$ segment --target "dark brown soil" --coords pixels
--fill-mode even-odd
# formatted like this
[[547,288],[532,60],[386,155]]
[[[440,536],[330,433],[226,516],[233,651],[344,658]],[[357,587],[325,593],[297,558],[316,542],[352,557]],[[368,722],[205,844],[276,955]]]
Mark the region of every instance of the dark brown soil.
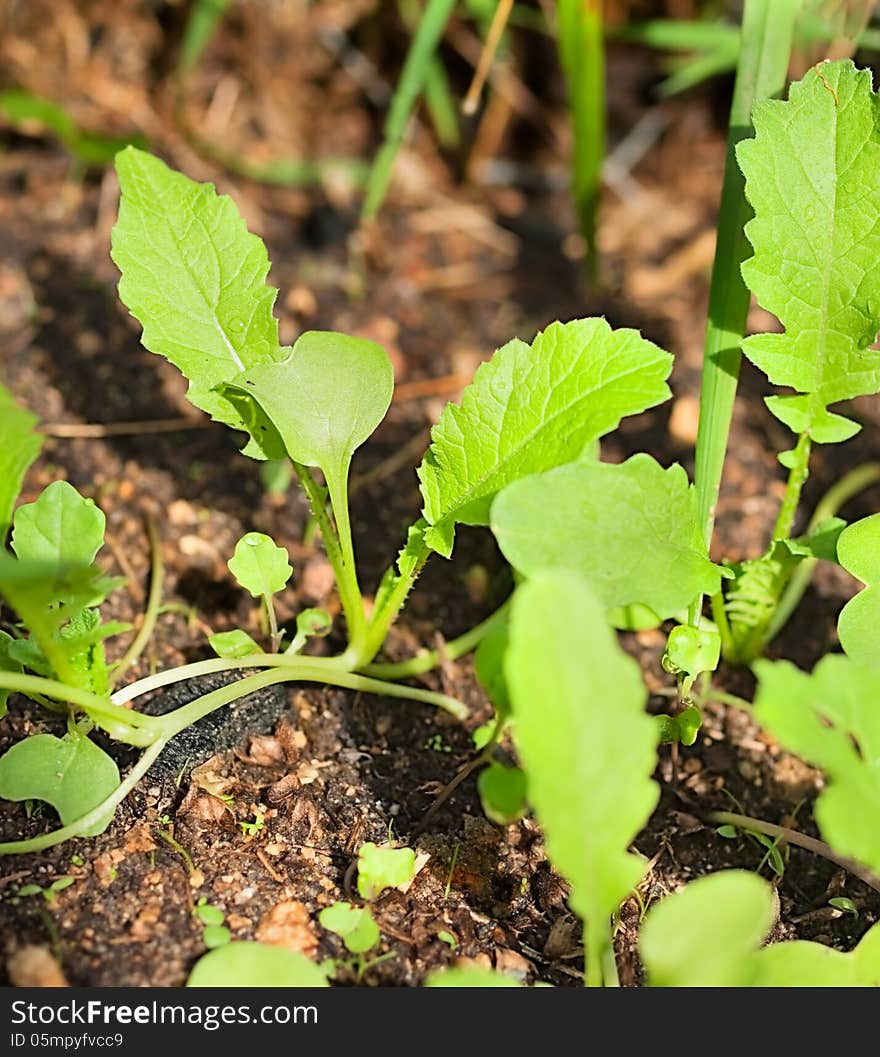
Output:
[[[69,103],[78,118],[117,132],[136,124],[175,165],[230,192],[269,247],[283,340],[310,326],[369,335],[389,348],[400,388],[387,420],[354,462],[354,530],[366,584],[376,583],[420,506],[414,468],[440,410],[495,347],[515,335],[527,338],[552,319],[602,313],[615,325],[634,326],[676,354],[673,403],[627,424],[606,446],[610,459],[643,449],[691,468],[715,208],[724,157],[725,84],[661,105],[653,101],[655,57],[622,49],[610,51],[612,145],[647,114],[659,129],[625,190],[608,188],[601,211],[604,292],[585,295],[580,284],[574,218],[559,181],[567,149],[562,93],[548,44],[523,64],[539,113],[498,117],[496,153],[521,168],[519,183],[460,182],[465,156],[441,159],[423,123],[403,152],[398,182],[358,265],[348,256],[358,201],[351,187],[273,188],[234,178],[193,151],[175,118],[166,45],[181,28],[175,5],[98,2],[86,20],[74,4],[58,3],[46,19],[45,2],[16,6],[0,50],[16,83]],[[425,862],[409,892],[385,894],[375,908],[388,958],[364,975],[366,984],[418,984],[428,971],[461,957],[562,986],[580,982],[580,931],[530,818],[504,828],[485,820],[471,776],[432,814],[433,800],[472,757],[471,732],[490,712],[467,658],[421,680],[468,703],[473,717],[463,726],[429,707],[318,687],[270,692],[221,729],[217,757],[206,734],[192,740],[140,785],[103,836],[0,862],[0,974],[4,981],[46,980],[57,970],[77,985],[180,985],[204,947],[193,907],[200,897],[223,909],[235,939],[257,938],[323,957],[344,954],[316,920],[320,908],[350,895],[359,844],[393,836],[414,846]],[[296,578],[280,609],[287,622],[303,604],[339,611],[321,547],[305,542],[306,505],[295,489],[280,498],[264,492],[256,465],[239,455],[234,437],[191,411],[178,373],[138,345],[138,330],[118,302],[108,248],[117,195],[113,173],[80,175],[53,140],[7,132],[0,161],[0,341],[3,381],[51,427],[43,456],[26,481],[25,501],[59,476],[96,498],[109,517],[105,564],[129,582],[114,598],[110,616],[137,622],[144,605],[150,555],[142,518],[151,513],[161,526],[169,608],[133,676],[209,655],[204,634],[237,626],[260,632],[250,599],[236,589],[224,565],[240,533],[253,528],[270,533],[290,551]],[[736,810],[815,833],[810,813],[819,778],[735,710],[717,707],[694,748],[661,752],[662,800],[637,847],[652,863],[639,895],[623,907],[617,939],[623,984],[642,979],[636,951],[641,908],[692,878],[730,865],[760,870],[779,886],[778,937],[815,939],[848,950],[880,915],[880,896],[826,861],[792,847],[777,878],[754,839],[725,839],[699,820],[708,809]],[[333,26],[397,71],[401,36],[377,51],[377,18],[368,4],[321,3],[295,24],[277,8],[242,2],[212,44],[181,106],[185,120],[232,151],[255,159],[300,153],[366,155],[374,148],[377,111],[319,40]],[[789,442],[762,404],[763,379],[745,366],[718,519],[717,556],[755,556],[764,548],[784,484],[774,454]],[[433,560],[387,646],[395,660],[465,631],[503,601],[511,582],[488,531],[461,531],[454,564]],[[835,616],[855,585],[842,570],[826,567],[772,651],[808,668],[835,643]],[[854,442],[820,453],[807,492],[808,506],[847,468],[877,452],[878,405],[866,403],[854,411],[866,427]],[[58,438],[51,426],[180,418],[192,423],[171,433]],[[641,663],[656,711],[664,710],[661,631],[624,636]],[[56,825],[50,814],[1,805],[2,840],[33,834]],[[18,701],[0,728],[0,749],[47,720]],[[15,892],[65,876],[75,881],[51,900]],[[750,676],[722,669],[720,687],[748,697]],[[876,489],[844,511],[851,518],[877,509]],[[43,947],[55,961],[23,964],[22,947]],[[840,893],[854,900],[858,918],[828,905]],[[240,823],[264,822],[251,834]]]

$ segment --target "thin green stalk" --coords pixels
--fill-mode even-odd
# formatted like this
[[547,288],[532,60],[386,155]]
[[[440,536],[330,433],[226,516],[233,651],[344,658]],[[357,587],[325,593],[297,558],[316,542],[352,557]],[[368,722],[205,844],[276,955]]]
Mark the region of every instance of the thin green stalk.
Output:
[[186,25],[178,65],[178,75],[183,78],[190,74],[197,64],[205,48],[209,43],[229,5],[230,0],[196,0]]
[[[458,112],[451,91],[444,67],[439,57],[435,55],[428,64],[425,78],[424,91],[425,103],[439,141],[445,148],[458,146],[460,139]],[[399,0],[398,7],[405,26],[412,34],[416,31],[421,15],[421,7],[417,0]]]
[[613,943],[614,927],[614,923],[612,923],[610,940],[603,953],[602,965],[603,983],[604,987],[620,987],[619,976]]
[[422,544],[415,561],[413,571],[407,576],[399,576],[381,606],[374,612],[368,625],[366,646],[360,667],[366,667],[380,650],[391,627],[403,606],[409,593],[431,553],[428,547]]
[[268,594],[263,596],[263,601],[268,622],[270,643],[273,654],[278,651],[280,645],[282,634],[279,630],[273,596]]
[[603,987],[603,952],[602,943],[590,943],[590,937],[593,929],[597,925],[590,926],[584,923],[583,934],[583,944],[585,964],[584,983],[586,987]]
[[[781,94],[785,86],[796,16],[801,0],[745,0],[740,51],[729,124],[728,145],[709,301],[695,466],[695,479],[698,513],[706,545],[710,545],[736,390],[741,356],[740,346],[745,330],[750,297],[739,268],[750,252],[743,230],[752,213],[744,194],[744,179],[735,157],[736,144],[752,134],[751,111],[755,100]],[[691,622],[697,621],[700,605],[692,607]]]
[[558,7],[559,52],[568,87],[574,144],[572,166],[572,181],[573,195],[587,252],[586,262],[593,278],[597,270],[596,217],[600,194],[602,169],[604,161],[606,132],[605,127],[606,113],[602,0],[560,0]]
[[145,522],[151,550],[151,580],[147,604],[140,629],[128,649],[114,667],[110,685],[113,686],[124,673],[141,655],[151,638],[160,612],[164,577],[164,564],[162,554],[161,541],[155,519],[148,514]]
[[[861,465],[848,473],[831,487],[817,505],[807,528],[807,533],[813,532],[825,521],[837,514],[841,507],[863,491],[880,482],[880,463],[873,462]],[[799,604],[808,587],[818,560],[810,557],[801,562],[794,571],[769,624],[762,646],[764,650],[782,630]]]
[[773,534],[773,540],[790,539],[803,487],[809,475],[809,461],[812,443],[809,433],[805,432],[800,435],[793,453],[786,489],[777,522]]
[[75,837],[98,824],[119,805],[147,772],[158,757],[166,744],[166,740],[158,740],[149,746],[126,777],[114,791],[98,805],[85,815],[64,827],[30,839],[0,843],[0,855],[13,854],[23,854],[41,851]]
[[443,649],[423,650],[414,657],[402,662],[370,664],[360,669],[363,674],[391,680],[403,679],[426,673],[435,669],[445,660],[454,661],[472,651],[492,628],[506,617],[510,604],[508,600],[486,619],[458,637],[444,644]]
[[781,826],[736,813],[717,811],[706,815],[707,821],[719,825],[731,825],[748,832],[754,832],[782,840],[786,843],[796,845],[822,857],[840,866],[876,891],[880,893],[880,877],[857,862],[839,855],[827,844],[791,828]]
[[348,627],[349,644],[346,655],[354,659],[353,667],[357,667],[369,658],[365,656],[367,633],[367,625],[362,596],[359,586],[351,531],[346,474],[338,479],[335,475],[326,477],[339,542],[341,563],[338,573],[337,585],[344,605]]
[[119,723],[159,735],[160,728],[156,717],[146,716],[121,707],[116,703],[89,692],[58,681],[37,676],[4,671],[0,671],[0,689],[27,694],[40,694],[52,699],[80,708],[93,718],[100,717],[113,723]]
[[[347,496],[331,497],[336,524],[335,529],[328,515],[325,495],[308,467],[293,462],[294,469],[307,497],[315,520],[321,533],[328,559],[334,571],[338,589],[349,632],[350,647],[347,652],[353,660],[359,659],[366,634],[366,626],[362,598],[356,577],[348,514]],[[347,542],[343,542],[343,536],[347,537]]]
[[361,215],[362,223],[375,218],[387,192],[395,159],[403,139],[408,120],[423,89],[428,69],[457,0],[428,0],[405,61],[400,80],[391,103],[384,129],[384,141],[371,168]]

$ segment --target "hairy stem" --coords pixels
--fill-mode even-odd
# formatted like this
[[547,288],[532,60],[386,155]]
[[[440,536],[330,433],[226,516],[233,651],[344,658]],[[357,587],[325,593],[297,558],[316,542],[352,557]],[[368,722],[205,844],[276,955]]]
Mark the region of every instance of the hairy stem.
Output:
[[[750,251],[743,229],[752,212],[745,198],[745,181],[736,161],[736,144],[752,134],[751,111],[755,100],[780,94],[785,86],[795,20],[801,0],[746,0],[743,16],[740,52],[729,123],[728,146],[710,291],[700,402],[700,414],[695,459],[695,482],[698,512],[706,547],[710,545],[737,384],[741,356],[740,345],[745,332],[750,295],[739,270]],[[691,607],[691,623],[699,619],[700,602]]]
[[809,461],[812,443],[809,433],[805,432],[799,436],[797,444],[792,454],[792,461],[783,501],[773,535],[774,540],[791,538],[794,523],[803,487],[809,475]]
[[391,626],[397,617],[431,552],[427,545],[422,543],[412,572],[407,575],[399,575],[379,608],[374,612],[367,629],[366,646],[361,667],[368,665],[380,650]]
[[719,811],[706,814],[706,820],[714,824],[731,825],[744,830],[763,834],[803,848],[828,860],[843,868],[876,891],[880,893],[880,877],[853,860],[839,855],[827,844],[796,830],[735,813]]
[[510,604],[508,600],[486,619],[458,637],[449,641],[440,649],[420,651],[416,656],[405,661],[393,663],[374,663],[365,666],[360,670],[363,674],[391,680],[407,678],[434,670],[445,660],[454,661],[472,651],[492,628],[506,618]]
[[165,746],[165,740],[160,739],[149,746],[126,777],[114,791],[98,805],[85,815],[64,827],[36,837],[24,840],[0,843],[0,855],[38,852],[80,835],[83,831],[96,825],[120,804],[146,773],[158,757]]
[[152,515],[146,514],[146,527],[151,549],[151,574],[150,589],[141,627],[127,650],[114,667],[111,682],[112,687],[130,666],[136,662],[149,642],[155,628],[160,611],[164,577],[164,565],[160,538],[156,522]]

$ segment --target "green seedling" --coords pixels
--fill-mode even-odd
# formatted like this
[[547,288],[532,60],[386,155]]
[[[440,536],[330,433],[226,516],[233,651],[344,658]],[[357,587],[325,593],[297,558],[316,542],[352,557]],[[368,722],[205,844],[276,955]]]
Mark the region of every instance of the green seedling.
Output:
[[316,965],[303,955],[283,948],[255,942],[233,941],[211,950],[197,961],[190,974],[186,986],[204,988],[231,987],[311,988],[328,986],[327,973],[323,967]]
[[340,937],[350,953],[357,955],[363,954],[375,947],[380,942],[380,933],[369,907],[357,907],[347,902],[337,902],[319,912],[319,922],[324,928]]
[[241,821],[238,823],[244,835],[252,837],[262,831],[265,826],[265,821],[264,812],[261,807],[256,807],[254,811],[254,821]]
[[500,825],[507,825],[516,821],[524,816],[527,810],[526,795],[526,775],[520,768],[507,766],[493,762],[479,774],[477,786],[484,812],[490,820]]
[[880,982],[880,926],[875,926],[864,936],[854,951],[848,955],[813,942],[793,941],[761,946],[775,917],[773,888],[753,874],[740,871],[723,871],[689,883],[685,888],[649,910],[641,932],[640,951],[652,987],[781,987],[878,986]]
[[202,939],[205,946],[210,950],[224,946],[231,941],[231,933],[224,923],[226,914],[219,908],[208,904],[205,897],[201,897],[193,909],[193,914],[199,921],[203,927],[202,932]]
[[54,880],[47,886],[41,886],[37,884],[27,884],[13,890],[12,897],[9,901],[15,906],[21,899],[38,895],[42,896],[45,901],[50,904],[54,902],[58,892],[62,891],[74,884],[75,878],[68,876],[63,876]]
[[358,862],[358,894],[365,900],[374,900],[385,890],[391,888],[399,888],[410,884],[415,876],[416,861],[415,852],[409,848],[394,849],[391,845],[379,846],[373,843],[366,843],[359,849]]

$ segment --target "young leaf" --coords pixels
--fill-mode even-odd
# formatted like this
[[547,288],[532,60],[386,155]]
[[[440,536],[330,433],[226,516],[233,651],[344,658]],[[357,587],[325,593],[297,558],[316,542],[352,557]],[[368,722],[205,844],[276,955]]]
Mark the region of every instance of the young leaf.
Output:
[[337,902],[322,910],[319,915],[320,924],[326,929],[338,935],[352,954],[361,954],[371,949],[379,943],[380,933],[368,907],[357,907],[347,902]]
[[235,659],[261,652],[261,648],[248,633],[240,629],[234,629],[229,631],[212,634],[208,639],[210,645],[218,656],[227,659]]
[[375,899],[387,888],[395,888],[409,884],[415,875],[415,852],[410,848],[394,849],[390,847],[381,847],[373,843],[366,843],[359,849],[358,864],[358,894],[365,900]]
[[481,639],[474,653],[474,667],[477,678],[493,705],[499,718],[507,716],[510,710],[510,700],[504,670],[504,658],[508,647],[509,637],[509,621],[505,620],[494,624]]
[[[94,809],[116,789],[120,781],[117,765],[103,750],[85,736],[71,733],[62,739],[46,734],[32,735],[12,746],[0,759],[0,798],[13,801],[36,799],[50,803],[57,811],[64,826],[72,823]],[[111,821],[113,813],[112,808],[101,822],[83,831],[82,836],[94,836],[104,831]]]
[[867,664],[880,664],[880,543],[880,514],[875,514],[849,526],[840,535],[837,542],[837,554],[840,565],[868,586],[845,605],[838,618],[838,633],[843,650],[855,660]]
[[880,712],[875,705],[880,698],[880,667],[861,665],[841,654],[826,655],[809,675],[787,662],[757,661],[754,667],[759,683],[754,710],[755,718],[789,750],[825,771],[829,784],[816,801],[815,816],[822,834],[839,854],[852,857],[880,872],[880,832],[875,822],[880,813]]
[[513,602],[506,672],[513,708],[515,738],[528,781],[528,797],[543,828],[549,858],[572,886],[571,906],[584,920],[588,981],[601,981],[601,956],[609,941],[609,918],[646,872],[643,859],[626,851],[657,803],[658,789],[650,777],[656,762],[657,726],[644,710],[647,696],[638,664],[621,650],[606,621],[604,607],[579,574],[559,570],[540,573],[517,589]]
[[588,461],[575,462],[516,482],[505,489],[492,505],[492,529],[506,558],[521,572],[530,575],[543,568],[559,568],[580,572],[606,608],[644,604],[664,619],[684,609],[700,594],[714,594],[720,587],[720,570],[709,561],[698,521],[693,492],[683,468],[676,464],[665,470],[647,454],[638,454],[619,465]]
[[754,954],[773,923],[773,900],[769,885],[756,875],[745,871],[730,870],[717,873],[689,883],[679,892],[664,899],[648,912],[641,929],[640,952],[648,972],[650,985],[656,987],[725,987],[750,986],[754,970]]
[[640,950],[652,987],[782,987],[877,986],[880,979],[880,926],[873,927],[849,955],[808,941],[782,942],[759,948],[775,916],[773,888],[753,873],[729,869],[693,881],[649,911],[641,929]]
[[228,567],[241,587],[248,591],[252,597],[269,599],[275,594],[283,590],[293,572],[286,549],[277,546],[269,536],[258,532],[249,532],[242,537],[236,545],[233,557],[228,561]]
[[42,442],[41,434],[32,432],[38,418],[21,407],[4,387],[0,385],[0,545],[4,540],[11,521],[13,506],[18,496],[25,473],[39,453]]
[[684,673],[693,678],[704,672],[716,671],[720,660],[721,643],[719,633],[715,630],[707,628],[698,628],[687,625],[678,625],[671,630],[661,664],[665,670],[674,674]]
[[791,87],[788,101],[764,100],[754,108],[755,138],[741,141],[736,152],[746,179],[746,193],[756,215],[745,228],[755,255],[743,265],[743,276],[762,307],[776,315],[786,330],[781,334],[762,334],[745,339],[742,350],[775,384],[793,388],[802,396],[775,397],[769,404],[774,414],[798,432],[810,432],[816,441],[840,441],[854,433],[853,423],[825,412],[828,404],[880,390],[880,352],[869,349],[880,327],[880,137],[877,96],[872,91],[870,70],[858,71],[850,61],[820,63]]
[[506,766],[493,762],[480,773],[477,784],[482,806],[487,818],[499,825],[507,825],[523,817],[526,811],[526,776],[520,768]]
[[21,560],[60,566],[89,566],[103,545],[106,517],[93,500],[84,498],[67,481],[56,481],[45,488],[36,501],[17,508],[13,521],[12,548]]
[[592,318],[552,324],[529,344],[512,340],[480,367],[458,406],[449,403],[432,431],[432,444],[418,470],[428,526],[424,542],[446,558],[451,554],[457,523],[487,525],[491,501],[501,489],[520,478],[578,459],[594,441],[615,428],[622,418],[658,404],[670,396],[665,381],[671,369],[671,357],[633,330],[613,330],[603,318]]
[[[270,264],[263,241],[249,232],[230,197],[216,195],[213,185],[196,183],[149,154],[129,146],[117,156],[116,166],[121,188],[119,219],[113,231],[111,256],[123,275],[119,284],[119,297],[142,326],[144,347],[169,359],[189,381],[188,399],[215,419],[237,429],[246,429],[237,411],[216,388],[223,382],[256,365],[283,358],[284,353],[279,347],[277,322],[272,313],[277,291],[265,283]],[[256,436],[246,452],[257,457],[266,456]]]
[[254,942],[231,942],[208,952],[198,960],[189,976],[186,986],[208,988],[239,987],[304,988],[329,986],[325,970],[301,954],[281,947]]
[[299,464],[321,468],[325,474],[345,479],[353,453],[373,432],[384,417],[390,404],[393,387],[393,369],[387,354],[379,345],[367,340],[333,332],[310,331],[301,335],[283,362],[263,364],[227,380],[221,391],[241,407],[251,401],[256,403],[277,431],[290,458]]

